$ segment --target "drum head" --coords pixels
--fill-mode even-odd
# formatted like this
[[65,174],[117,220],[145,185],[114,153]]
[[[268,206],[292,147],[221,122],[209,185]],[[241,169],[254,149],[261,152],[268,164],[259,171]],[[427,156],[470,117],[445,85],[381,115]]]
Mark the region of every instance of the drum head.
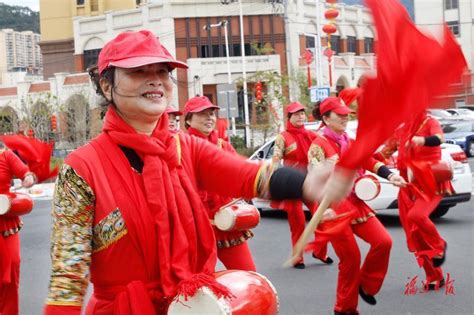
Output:
[[227,207],[220,210],[215,214],[214,218],[214,222],[217,228],[222,231],[228,231],[232,229],[235,223],[235,216],[236,216],[234,212],[230,207]]
[[232,311],[230,305],[226,300],[222,298],[218,299],[210,289],[204,287],[199,289],[195,295],[186,301],[184,299],[181,295],[179,301],[173,301],[170,305],[168,311],[168,315],[180,315],[184,314],[193,315],[231,315]]
[[380,191],[380,187],[378,182],[377,182],[372,178],[368,177],[364,177],[362,178],[356,182],[355,187],[355,193],[358,198],[365,201],[368,201],[372,200],[377,197]]
[[3,215],[9,211],[11,206],[11,202],[8,196],[3,194],[0,194],[0,215]]

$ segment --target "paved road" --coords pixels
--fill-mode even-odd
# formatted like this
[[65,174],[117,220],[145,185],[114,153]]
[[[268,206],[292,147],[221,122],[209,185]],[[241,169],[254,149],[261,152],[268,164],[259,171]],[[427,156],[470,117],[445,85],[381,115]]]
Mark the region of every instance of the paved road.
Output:
[[[393,237],[394,243],[388,275],[375,307],[370,306],[360,301],[360,312],[364,314],[474,314],[474,286],[473,246],[474,236],[473,232],[474,222],[473,210],[474,202],[454,207],[445,217],[436,221],[441,233],[449,243],[449,249],[445,272],[449,273],[454,282],[455,295],[446,295],[444,291],[421,294],[410,296],[404,295],[405,286],[412,277],[423,278],[423,273],[417,266],[414,258],[406,250],[404,236],[395,211],[389,210],[380,212],[380,218]],[[290,251],[289,231],[285,216],[277,211],[264,214],[261,225],[255,229],[256,236],[250,243],[259,271],[270,279],[277,288],[280,298],[280,314],[286,315],[297,314],[331,314],[335,293],[337,266],[326,266],[318,263],[308,256],[306,260],[307,266],[306,270],[284,269],[280,266]],[[49,270],[49,217],[50,201],[37,201],[34,211],[24,218],[25,226],[21,233],[23,261],[21,279],[21,315],[41,314],[42,304],[47,293]],[[366,244],[359,244],[364,255],[367,249]]]

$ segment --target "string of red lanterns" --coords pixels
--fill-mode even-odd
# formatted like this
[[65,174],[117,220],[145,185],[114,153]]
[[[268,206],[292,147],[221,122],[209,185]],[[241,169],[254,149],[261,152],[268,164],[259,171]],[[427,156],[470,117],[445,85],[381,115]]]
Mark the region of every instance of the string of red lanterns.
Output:
[[336,7],[337,0],[325,0],[331,7],[324,12],[324,16],[328,21],[322,28],[323,32],[327,34],[327,49],[324,51],[324,55],[328,58],[329,70],[329,86],[332,87],[332,69],[331,64],[334,53],[331,48],[331,34],[334,34],[337,30],[335,23],[335,19],[339,16],[339,12]]

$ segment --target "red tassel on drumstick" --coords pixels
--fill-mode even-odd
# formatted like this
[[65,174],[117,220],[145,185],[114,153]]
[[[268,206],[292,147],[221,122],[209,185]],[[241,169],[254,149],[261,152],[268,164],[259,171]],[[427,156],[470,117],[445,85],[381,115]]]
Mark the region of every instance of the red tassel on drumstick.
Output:
[[353,145],[345,152],[327,183],[322,201],[294,249],[293,257],[297,257],[303,250],[308,239],[318,225],[325,210],[332,202],[343,198],[352,186],[355,172],[361,166],[363,161],[370,157],[383,142],[390,137],[402,123],[407,123],[413,118],[424,112],[431,101],[437,96],[447,91],[451,82],[458,82],[467,64],[459,47],[446,25],[442,43],[420,32],[412,22],[403,6],[397,0],[366,0],[367,6],[371,9],[378,37],[377,42],[378,47],[377,76],[365,80],[358,110],[358,124],[357,137]]

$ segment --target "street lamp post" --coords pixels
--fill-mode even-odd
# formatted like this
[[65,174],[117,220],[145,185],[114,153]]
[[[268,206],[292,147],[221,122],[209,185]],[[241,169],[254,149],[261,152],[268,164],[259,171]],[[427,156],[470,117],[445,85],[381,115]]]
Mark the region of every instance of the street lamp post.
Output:
[[250,148],[250,139],[249,118],[248,100],[247,93],[248,93],[247,88],[246,66],[245,59],[245,47],[244,36],[243,17],[242,0],[239,0],[239,6],[240,24],[241,46],[242,65],[243,79],[243,87],[244,107],[245,129],[246,146]]
[[[231,70],[230,63],[229,45],[228,36],[228,21],[226,20],[222,20],[222,21],[216,24],[211,24],[204,26],[205,31],[206,30],[213,27],[224,27],[225,42],[226,58],[227,64],[227,68],[228,84],[232,84]],[[236,130],[235,117],[231,117],[232,131],[232,133],[235,137],[236,133]],[[227,92],[227,112],[229,118],[230,116],[230,105],[229,92]]]

